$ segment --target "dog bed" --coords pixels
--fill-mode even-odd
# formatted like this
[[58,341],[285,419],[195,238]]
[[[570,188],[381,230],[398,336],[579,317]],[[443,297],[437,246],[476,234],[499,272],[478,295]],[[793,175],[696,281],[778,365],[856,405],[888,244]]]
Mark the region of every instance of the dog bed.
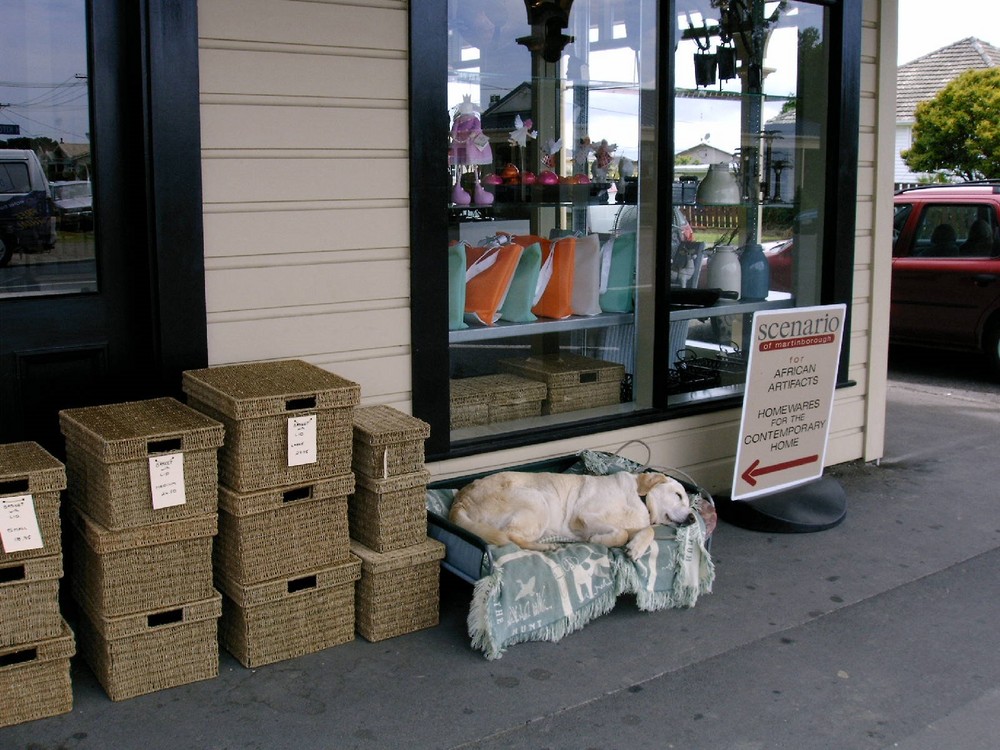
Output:
[[[681,479],[697,513],[695,522],[686,526],[656,526],[654,544],[636,561],[629,559],[622,548],[575,542],[547,552],[525,550],[515,545],[495,547],[448,520],[451,503],[460,488],[477,477],[467,477],[431,485],[427,494],[429,536],[446,544],[446,556],[441,565],[475,586],[467,622],[472,645],[491,660],[499,658],[511,644],[529,641],[557,641],[611,610],[621,594],[632,594],[640,611],[650,611],[694,606],[699,596],[711,592],[715,569],[708,548],[716,518],[710,495],[692,483]],[[570,473],[608,474],[620,471],[641,471],[644,467],[618,455],[586,450],[578,456],[513,468],[522,471],[558,471]]]

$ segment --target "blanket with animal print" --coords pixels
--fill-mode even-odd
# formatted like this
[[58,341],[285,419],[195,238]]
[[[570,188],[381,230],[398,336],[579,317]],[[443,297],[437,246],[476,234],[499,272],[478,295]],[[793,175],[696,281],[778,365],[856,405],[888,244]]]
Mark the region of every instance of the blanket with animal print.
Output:
[[[634,594],[637,607],[644,611],[694,606],[699,596],[711,592],[715,570],[706,545],[706,512],[698,513],[696,522],[684,527],[656,526],[654,543],[645,554],[633,562],[622,549],[587,543],[568,543],[553,551],[542,552],[523,549],[514,545],[490,548],[491,565],[484,565],[483,576],[476,582],[467,625],[473,647],[482,651],[489,660],[500,658],[509,645],[529,641],[557,641],[587,624],[592,619],[612,610],[620,594]],[[696,510],[706,500],[696,495],[691,498]],[[435,510],[447,516],[446,507]],[[435,502],[443,501],[439,490]]]

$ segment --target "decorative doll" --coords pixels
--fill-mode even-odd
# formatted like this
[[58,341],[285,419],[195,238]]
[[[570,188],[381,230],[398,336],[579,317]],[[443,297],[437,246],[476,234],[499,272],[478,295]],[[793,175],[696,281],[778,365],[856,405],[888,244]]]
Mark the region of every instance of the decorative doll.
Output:
[[[470,95],[465,95],[462,102],[455,107],[451,131],[450,162],[456,169],[456,177],[451,200],[457,205],[468,205],[472,203],[487,205],[493,203],[493,195],[482,187],[479,176],[479,165],[492,164],[493,156],[489,138],[483,133],[480,118],[481,107],[471,101]],[[471,196],[462,186],[462,175],[470,171],[474,174],[474,191]]]

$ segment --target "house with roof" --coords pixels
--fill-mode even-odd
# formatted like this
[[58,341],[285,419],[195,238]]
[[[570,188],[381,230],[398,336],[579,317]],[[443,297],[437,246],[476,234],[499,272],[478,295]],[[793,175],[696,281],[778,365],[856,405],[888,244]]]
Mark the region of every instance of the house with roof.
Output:
[[924,175],[911,172],[901,157],[901,152],[911,147],[913,142],[913,129],[917,104],[934,98],[949,82],[968,70],[983,69],[1000,66],[1000,49],[973,37],[968,37],[920,57],[899,67],[897,71],[895,159],[894,180],[897,186],[918,183]]

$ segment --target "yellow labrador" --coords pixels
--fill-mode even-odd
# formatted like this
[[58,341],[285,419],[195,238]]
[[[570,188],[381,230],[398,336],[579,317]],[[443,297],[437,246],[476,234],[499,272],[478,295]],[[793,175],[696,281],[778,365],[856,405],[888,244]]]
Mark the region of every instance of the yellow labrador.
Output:
[[646,472],[635,474],[621,472],[606,476],[521,472],[501,472],[474,481],[459,491],[450,512],[450,520],[491,544],[499,546],[512,543],[523,548],[543,551],[557,548],[557,543],[541,541],[546,539],[573,540],[626,547],[626,554],[633,559],[640,557],[653,542],[655,524],[689,523],[695,519],[684,486],[672,478],[660,473]]

